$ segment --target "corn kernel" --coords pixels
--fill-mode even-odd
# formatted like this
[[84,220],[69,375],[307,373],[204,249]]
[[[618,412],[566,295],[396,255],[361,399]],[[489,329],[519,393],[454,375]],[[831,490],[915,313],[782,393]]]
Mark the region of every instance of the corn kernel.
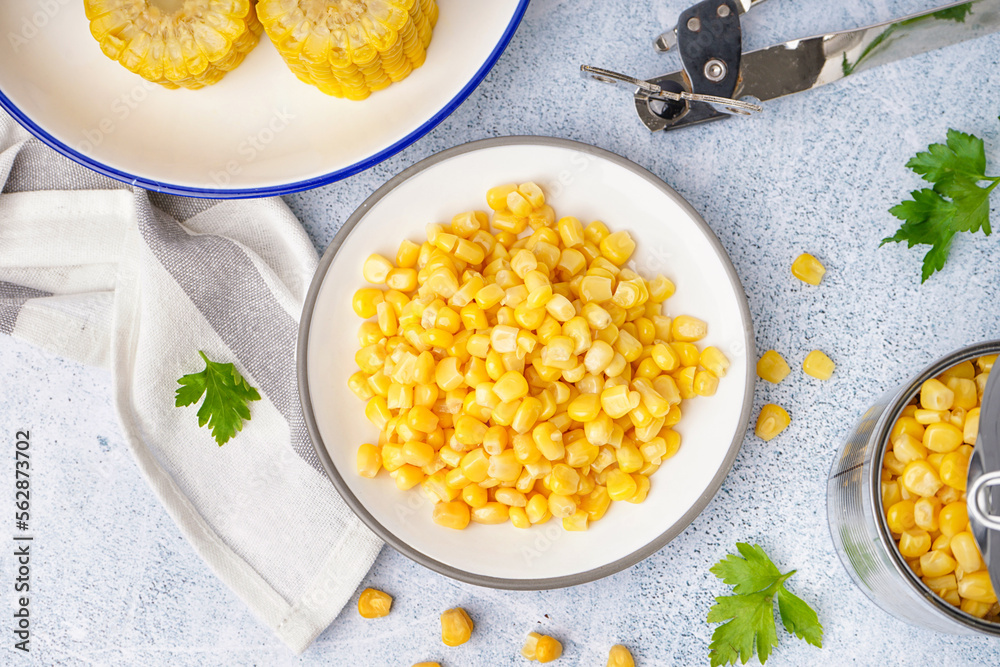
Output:
[[824,266],[813,256],[804,252],[796,258],[793,263],[791,269],[793,276],[804,282],[813,285],[819,285],[826,270]]
[[968,525],[968,516],[966,504],[964,500],[960,502],[953,502],[946,505],[940,511],[939,518],[940,532],[950,538],[959,533],[965,530]]
[[364,444],[359,447],[357,454],[357,464],[358,474],[364,477],[373,478],[377,475],[382,466],[381,456],[377,447],[372,444]]
[[970,461],[969,457],[960,451],[955,451],[944,455],[939,470],[939,474],[942,482],[952,487],[961,491],[965,491],[967,482],[968,470]]
[[635,662],[633,657],[629,650],[620,643],[611,647],[607,663],[607,667],[635,667]]
[[369,256],[364,262],[362,272],[364,279],[370,283],[379,285],[384,284],[389,271],[395,268],[391,261],[376,253]]
[[892,452],[899,461],[906,464],[919,459],[923,459],[927,457],[928,451],[917,439],[906,433],[902,433],[896,439],[892,441],[893,445]]
[[487,192],[486,196],[489,207],[495,211],[506,211],[509,194],[517,191],[517,185],[513,183],[509,183],[490,188]]
[[821,380],[828,380],[832,375],[835,369],[835,365],[826,354],[819,350],[812,350],[806,357],[803,363],[803,370],[806,374]]
[[553,517],[564,519],[573,515],[577,510],[577,503],[571,497],[564,495],[555,493],[551,493],[548,497],[548,510]]
[[993,605],[997,604],[997,596],[993,588],[989,574],[986,570],[981,570],[976,572],[966,574],[958,583],[958,593],[962,598]]
[[950,538],[950,546],[952,554],[958,564],[965,573],[969,573],[976,572],[985,568],[985,565],[981,556],[973,535],[967,531],[963,531],[956,534]]
[[348,386],[357,397],[363,401],[367,401],[375,395],[374,392],[368,383],[368,377],[362,370],[352,374],[348,380]]
[[707,335],[707,324],[703,321],[697,318],[685,315],[682,315],[674,318],[671,326],[671,334],[675,340],[683,342],[692,342],[700,340]]
[[562,432],[554,425],[550,422],[546,422],[535,426],[532,432],[532,438],[535,445],[539,452],[549,461],[554,461],[563,458],[565,451]]
[[490,456],[488,460],[487,476],[500,482],[513,484],[521,474],[522,470],[522,464],[518,462],[515,453],[511,448],[496,455]]
[[757,422],[755,430],[755,434],[762,439],[766,441],[770,441],[786,428],[790,423],[790,417],[784,409],[774,404],[766,404],[761,410]]
[[923,554],[920,558],[920,565],[924,577],[941,577],[954,571],[956,564],[955,560],[947,554],[937,550],[932,550]]
[[417,288],[418,282],[418,276],[417,271],[411,268],[393,268],[388,272],[385,282],[390,289],[402,292],[409,292]]
[[405,463],[394,471],[395,477],[395,483],[398,489],[403,490],[407,490],[419,484],[424,480],[426,476],[421,469],[415,466]]
[[920,392],[920,404],[924,409],[935,410],[950,410],[953,404],[955,395],[953,391],[936,379],[929,379],[922,384]]
[[625,415],[637,406],[640,399],[639,392],[630,392],[627,386],[623,385],[619,385],[605,390],[601,393],[601,405],[604,412],[614,420]]
[[521,650],[522,657],[532,661],[537,661],[541,663],[546,663],[551,662],[559,658],[562,654],[562,647],[561,643],[551,637],[532,632],[528,636]]
[[359,614],[364,618],[370,619],[383,617],[388,615],[390,611],[393,599],[391,595],[377,589],[367,588],[359,595],[358,606]]
[[402,268],[412,268],[416,265],[420,250],[420,246],[413,242],[405,239],[400,244],[396,256],[396,264]]
[[915,529],[904,531],[901,535],[898,546],[901,554],[907,559],[919,558],[929,551],[931,547],[931,538],[928,532],[923,530]]
[[507,371],[498,379],[493,388],[493,392],[499,397],[502,402],[509,403],[515,401],[527,395],[528,391],[528,385],[522,374],[514,371]]
[[[730,363],[727,357],[717,347],[711,346],[707,346],[701,353],[699,362],[702,366],[719,378],[724,377],[728,371]],[[663,368],[666,371],[671,370]]]
[[609,234],[599,241],[599,247],[603,257],[617,265],[621,265],[628,261],[637,246],[627,231],[620,231]]
[[391,415],[388,409],[386,399],[381,396],[375,396],[368,401],[365,410],[365,414],[367,419],[380,429],[384,429],[389,420]]
[[956,377],[948,377],[945,381],[945,385],[954,393],[953,406],[967,410],[977,407],[978,402],[978,393],[976,383],[971,379]]
[[934,496],[941,487],[942,483],[936,471],[930,463],[925,460],[918,460],[907,463],[900,478],[903,486],[913,494],[923,497]]
[[763,354],[757,364],[756,370],[758,377],[776,384],[781,382],[790,372],[790,368],[780,354],[773,350],[769,350]]
[[694,380],[693,389],[695,394],[701,396],[713,396],[717,391],[719,380],[711,371],[699,371],[696,375]]
[[596,418],[600,412],[601,408],[601,400],[599,395],[595,394],[582,394],[569,403],[567,411],[572,419],[579,422],[588,422]]
[[509,518],[509,507],[498,502],[488,502],[483,507],[471,509],[471,521],[475,523],[494,525],[507,522]]
[[423,442],[415,441],[408,441],[402,445],[402,456],[405,462],[417,467],[422,467],[431,463],[434,459],[436,455],[436,451],[430,445]]
[[533,525],[543,523],[551,517],[548,507],[548,499],[541,494],[535,493],[529,499],[525,508],[526,514],[529,520]]
[[887,524],[892,532],[900,534],[916,527],[915,518],[914,503],[909,500],[902,500],[889,507],[887,511]]
[[454,608],[446,611],[441,614],[442,642],[447,646],[453,647],[466,643],[470,638],[474,628],[474,624],[468,613],[463,608]]
[[[942,505],[941,501],[936,497],[921,497],[914,502],[914,520],[917,528],[930,532],[937,532],[939,528],[938,518]],[[897,495],[899,491],[898,482],[892,482],[896,489]],[[897,502],[902,498],[897,496],[893,502]],[[884,498],[883,505],[890,505],[885,500]]]
[[548,488],[554,493],[566,496],[576,494],[579,487],[580,479],[579,473],[573,468],[567,465],[559,463],[553,466],[552,471],[549,477]]
[[636,481],[632,476],[615,467],[607,476],[607,491],[611,500],[626,500],[634,495],[638,489]]
[[953,451],[959,447],[964,441],[964,435],[962,430],[949,423],[936,423],[926,426],[922,440],[922,444],[928,449],[935,452],[946,453]]
[[377,288],[361,288],[355,292],[352,302],[353,309],[358,316],[365,319],[375,316],[377,304],[384,301],[383,291]]
[[548,313],[559,322],[566,322],[576,316],[576,311],[569,299],[561,294],[553,294],[545,304],[545,308]]
[[526,506],[527,500],[523,492],[510,488],[497,488],[495,494],[496,501],[505,505],[511,508],[509,512],[515,509],[521,509]]

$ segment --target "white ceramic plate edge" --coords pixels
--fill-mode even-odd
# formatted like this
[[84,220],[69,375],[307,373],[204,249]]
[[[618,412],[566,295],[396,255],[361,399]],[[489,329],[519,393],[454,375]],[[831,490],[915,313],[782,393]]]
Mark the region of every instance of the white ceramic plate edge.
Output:
[[[541,590],[582,584],[605,577],[632,566],[659,550],[685,529],[704,509],[715,495],[731,468],[744,438],[753,402],[754,375],[752,365],[755,358],[753,332],[748,303],[728,254],[705,221],[683,198],[656,176],[628,160],[602,149],[568,140],[543,137],[515,136],[476,141],[443,151],[412,166],[391,179],[370,196],[345,223],[323,255],[304,305],[300,326],[297,355],[299,393],[308,430],[320,460],[334,485],[350,508],[382,539],[401,553],[430,569],[458,580],[486,587],[516,590]],[[680,206],[704,232],[707,239],[722,260],[729,280],[738,298],[746,349],[744,397],[738,427],[721,466],[697,501],[665,531],[628,555],[596,568],[563,576],[528,579],[502,578],[468,572],[437,560],[410,546],[381,524],[363,505],[337,471],[323,441],[311,403],[307,372],[309,334],[313,312],[329,266],[355,226],[375,204],[400,184],[435,164],[471,151],[518,144],[552,146],[586,153],[602,158],[628,170],[652,184]]]

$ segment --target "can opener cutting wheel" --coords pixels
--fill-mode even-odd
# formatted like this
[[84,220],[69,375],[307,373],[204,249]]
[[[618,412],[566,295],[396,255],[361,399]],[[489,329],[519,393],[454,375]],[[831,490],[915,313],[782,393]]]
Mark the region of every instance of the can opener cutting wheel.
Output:
[[657,37],[653,47],[662,52],[678,49],[684,70],[645,80],[587,65],[580,66],[585,76],[634,89],[634,101],[637,114],[650,131],[673,130],[694,124],[762,111],[758,104],[837,81],[850,75],[877,66],[995,32],[1000,30],[1000,0],[975,0],[950,4],[906,17],[858,29],[793,40],[748,53],[742,51],[741,16],[765,0],[704,0],[681,13],[676,28]]

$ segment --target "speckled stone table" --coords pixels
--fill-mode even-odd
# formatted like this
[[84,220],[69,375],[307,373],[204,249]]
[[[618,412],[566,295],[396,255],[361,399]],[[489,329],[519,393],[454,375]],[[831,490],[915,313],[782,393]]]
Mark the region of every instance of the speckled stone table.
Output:
[[[826,521],[826,477],[836,451],[850,425],[874,398],[934,358],[965,344],[1000,336],[1000,247],[983,235],[956,237],[948,266],[921,287],[919,252],[877,243],[896,228],[886,209],[919,183],[902,165],[912,154],[954,127],[984,137],[992,165],[1000,164],[1000,131],[996,92],[1000,87],[1000,34],[862,73],[849,81],[767,105],[760,117],[716,123],[665,135],[650,135],[638,122],[623,91],[578,79],[577,66],[586,62],[647,77],[677,68],[674,57],[654,54],[650,40],[688,4],[683,0],[535,0],[508,50],[476,93],[426,138],[386,162],[346,181],[287,198],[321,250],[350,213],[387,178],[438,150],[483,137],[520,134],[552,135],[588,142],[630,158],[662,177],[701,212],[731,255],[751,303],[758,350],[779,349],[794,367],[813,348],[824,349],[839,365],[827,384],[796,373],[779,386],[758,382],[754,407],[774,401],[789,408],[793,425],[770,444],[749,436],[717,497],[683,534],[648,560],[607,579],[570,589],[534,593],[486,590],[450,581],[385,548],[364,584],[384,589],[397,597],[391,617],[365,622],[349,607],[301,658],[291,655],[201,563],[148,490],[122,441],[110,402],[108,374],[51,357],[38,350],[0,336],[0,426],[3,499],[12,498],[12,436],[19,426],[32,429],[34,474],[33,651],[29,660],[11,648],[13,558],[6,548],[0,560],[0,664],[145,665],[406,665],[436,659],[449,666],[526,664],[516,655],[524,633],[537,628],[564,640],[563,665],[603,666],[610,644],[627,643],[641,665],[705,665],[711,628],[704,620],[713,597],[726,591],[707,569],[742,540],[761,543],[782,566],[799,569],[790,586],[815,606],[826,629],[822,651],[778,632],[782,643],[768,665],[931,665],[1000,665],[1000,640],[952,637],[914,628],[880,611],[853,585],[833,552]],[[877,21],[932,7],[935,0],[770,1],[744,18],[747,48]],[[448,650],[438,641],[438,612],[459,604],[470,611],[479,629],[463,647]],[[788,264],[802,250],[816,254],[829,270],[818,289],[789,278]]]

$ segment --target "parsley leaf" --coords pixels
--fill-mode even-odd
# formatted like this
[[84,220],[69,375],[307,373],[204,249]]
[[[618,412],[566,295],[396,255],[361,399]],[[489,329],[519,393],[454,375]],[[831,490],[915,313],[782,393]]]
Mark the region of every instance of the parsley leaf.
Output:
[[809,605],[786,589],[783,583],[796,572],[782,573],[758,544],[736,543],[740,556],[730,554],[710,569],[715,576],[734,588],[735,595],[717,597],[707,616],[708,623],[724,623],[713,631],[709,655],[712,667],[740,663],[746,664],[755,651],[761,664],[765,663],[773,648],[778,645],[774,616],[774,597],[777,593],[779,612],[782,622],[787,631],[815,646],[821,647],[823,629],[814,610]]
[[783,624],[787,631],[817,647],[822,648],[822,627],[818,620],[816,612],[804,601],[790,592],[782,586],[777,592],[779,612]]
[[766,588],[781,578],[782,574],[759,545],[750,545],[746,543],[737,543],[737,548],[742,558],[734,554],[730,554],[710,569],[713,574],[725,583],[734,587],[734,592],[741,595],[758,592]]
[[[909,248],[919,244],[932,246],[924,258],[921,282],[925,281],[935,272],[942,269],[948,256],[952,240],[956,232],[981,232],[991,235],[989,195],[1000,181],[1000,177],[987,176],[984,142],[976,136],[950,129],[945,144],[931,144],[926,151],[918,153],[905,165],[926,180],[933,183],[933,187],[912,191],[910,200],[905,200],[888,211],[904,222],[893,236],[883,239],[881,245],[891,242],[906,242]],[[985,181],[990,182],[985,188],[978,184]]]
[[176,390],[175,407],[182,407],[194,404],[204,395],[205,399],[197,413],[200,427],[208,425],[215,440],[220,447],[242,430],[243,421],[252,419],[247,402],[260,400],[261,396],[240,374],[232,363],[225,364],[211,361],[203,352],[199,352],[207,367],[199,373],[185,375],[177,381],[182,386]]

